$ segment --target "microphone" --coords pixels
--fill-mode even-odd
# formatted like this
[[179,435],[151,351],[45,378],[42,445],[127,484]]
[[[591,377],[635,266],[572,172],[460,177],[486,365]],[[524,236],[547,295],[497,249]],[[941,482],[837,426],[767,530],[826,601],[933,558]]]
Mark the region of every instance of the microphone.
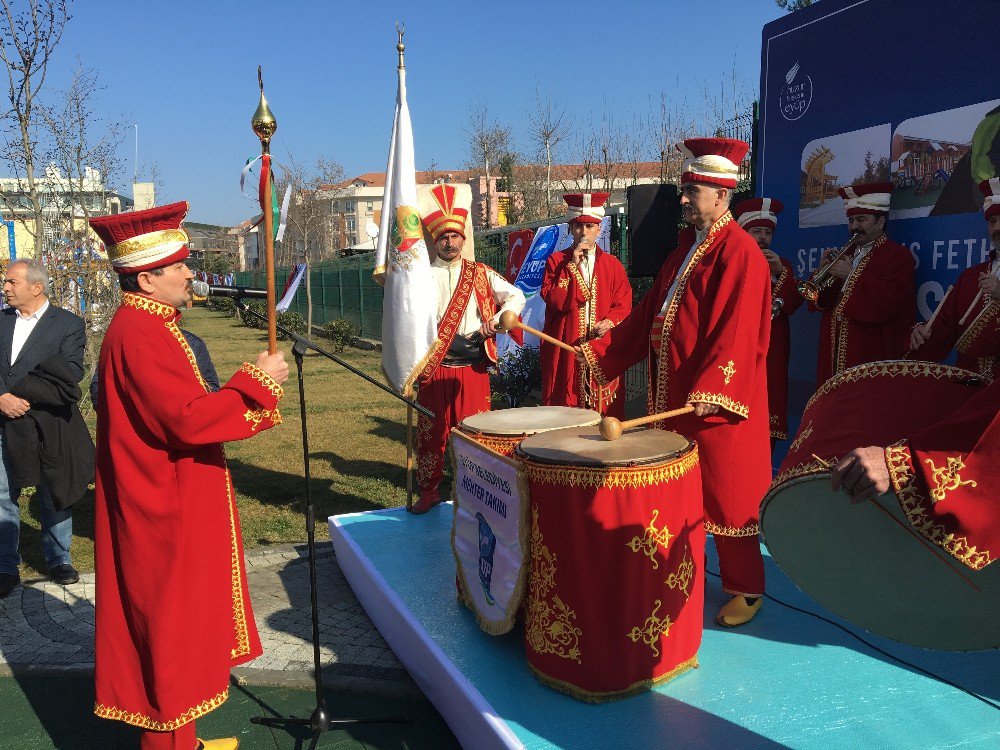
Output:
[[245,298],[253,298],[266,299],[267,295],[267,290],[261,289],[210,285],[200,280],[193,280],[191,284],[193,294],[202,297],[212,296],[219,297],[225,297],[238,299]]

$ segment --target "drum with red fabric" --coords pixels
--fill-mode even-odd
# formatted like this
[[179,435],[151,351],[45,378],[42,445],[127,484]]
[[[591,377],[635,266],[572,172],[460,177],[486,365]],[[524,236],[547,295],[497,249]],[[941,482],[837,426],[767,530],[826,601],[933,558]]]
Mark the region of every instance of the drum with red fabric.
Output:
[[871,446],[889,446],[954,412],[985,385],[977,373],[935,363],[906,361],[878,361],[850,368],[824,383],[806,405],[799,431],[761,507],[761,532],[773,559],[797,586],[823,606],[867,630],[904,643],[926,648],[961,651],[1000,647],[1000,568],[991,565],[980,571],[970,569],[919,534],[911,524],[899,497],[892,491],[868,503],[852,505],[844,491],[832,492],[828,468],[853,449]]
[[601,415],[593,410],[562,406],[538,406],[506,409],[484,412],[468,417],[459,424],[458,429],[476,441],[496,452],[509,457],[513,456],[516,447],[527,437],[541,432],[564,428],[593,426],[600,422]]
[[634,695],[696,667],[703,622],[705,533],[703,527],[700,466],[696,446],[676,433],[659,430],[637,430],[609,443],[593,427],[565,429],[538,434],[523,440],[516,453],[528,478],[530,498],[530,566],[525,626],[526,653],[530,668],[544,684],[584,701],[600,702]]

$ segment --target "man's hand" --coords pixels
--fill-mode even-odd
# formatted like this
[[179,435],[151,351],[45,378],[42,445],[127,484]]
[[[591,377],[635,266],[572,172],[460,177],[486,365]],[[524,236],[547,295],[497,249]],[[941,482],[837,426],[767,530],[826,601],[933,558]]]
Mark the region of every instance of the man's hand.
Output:
[[278,350],[273,356],[266,351],[259,353],[256,360],[256,365],[280,385],[288,380],[289,372],[289,367],[285,359],[284,351]]
[[576,358],[577,364],[581,368],[587,365],[587,362],[581,346],[573,346]]
[[830,275],[843,280],[847,278],[851,273],[853,269],[853,265],[852,260],[846,257],[843,257],[834,263],[830,270]]
[[573,250],[573,262],[579,267],[586,255],[587,251],[583,243],[579,243]]
[[610,331],[614,324],[607,318],[596,323],[592,329],[593,337],[596,338],[601,338],[609,331]]
[[988,298],[993,300],[1000,299],[1000,278],[991,273],[985,273],[980,275],[979,282],[979,288]]
[[30,408],[29,402],[8,392],[0,395],[0,413],[11,419],[15,419],[24,415]]
[[831,479],[831,486],[834,492],[842,488],[849,494],[851,504],[858,504],[874,498],[888,491],[890,484],[889,473],[885,458],[884,448],[873,446],[854,450],[843,457],[832,470]]
[[918,324],[912,329],[910,339],[910,349],[915,350],[927,341],[930,337],[931,329],[929,325],[925,323],[926,324]]
[[702,402],[692,402],[695,408],[694,413],[696,416],[701,417],[711,416],[717,414],[720,409],[720,405]]
[[491,319],[488,319],[484,321],[479,330],[480,334],[485,338],[489,338],[495,335],[498,329]]
[[777,254],[769,249],[762,251],[768,263],[771,273],[775,276],[780,276],[784,269],[779,257]]

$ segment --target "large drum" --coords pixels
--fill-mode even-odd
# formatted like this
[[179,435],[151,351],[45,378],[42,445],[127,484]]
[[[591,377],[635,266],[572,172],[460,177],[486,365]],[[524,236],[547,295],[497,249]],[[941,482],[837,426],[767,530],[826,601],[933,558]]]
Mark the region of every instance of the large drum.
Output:
[[594,410],[560,406],[536,406],[515,408],[484,412],[466,418],[459,424],[458,429],[478,442],[496,452],[509,457],[513,455],[518,444],[527,437],[542,432],[573,427],[597,426],[602,416]]
[[831,491],[829,470],[812,455],[831,465],[856,447],[889,446],[952,413],[983,386],[977,375],[962,369],[924,362],[885,361],[850,368],[824,384],[807,404],[798,434],[761,507],[761,533],[774,560],[802,591],[830,610],[871,632],[908,644],[927,648],[958,651],[1000,648],[1000,564],[974,571],[920,534],[910,522],[898,497],[892,491],[868,503],[853,505],[843,491]]
[[704,543],[701,483],[697,447],[677,433],[655,430],[631,431],[612,443],[602,439],[596,428],[574,428],[542,433],[524,440],[516,451],[528,479],[530,498],[530,565],[525,626],[526,653],[530,668],[544,684],[587,702],[600,702],[634,695],[696,666],[702,632],[704,589]]

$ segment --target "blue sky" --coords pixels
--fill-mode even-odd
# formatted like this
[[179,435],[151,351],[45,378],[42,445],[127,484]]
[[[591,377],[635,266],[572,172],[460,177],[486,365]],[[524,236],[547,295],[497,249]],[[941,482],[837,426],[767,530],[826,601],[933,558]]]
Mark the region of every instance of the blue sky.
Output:
[[[139,125],[139,163],[156,162],[162,181],[160,200],[190,200],[189,220],[233,225],[253,213],[253,204],[239,194],[238,175],[246,158],[260,151],[248,121],[257,104],[256,65],[263,64],[266,93],[280,125],[272,146],[276,158],[311,163],[321,156],[340,161],[348,175],[384,170],[396,86],[395,21],[405,21],[408,98],[413,120],[417,167],[459,168],[469,152],[461,130],[473,102],[486,100],[494,117],[511,126],[517,143],[527,147],[524,120],[534,101],[536,86],[564,99],[580,133],[612,110],[621,123],[660,109],[660,95],[694,113],[702,107],[703,89],[730,89],[734,67],[750,92],[757,91],[761,26],[783,14],[772,0],[726,0],[714,3],[676,1],[543,3],[514,0],[503,2],[246,2],[176,0],[168,5],[117,0],[78,0],[46,85],[55,89],[65,84],[77,58],[99,72],[104,87],[98,107],[105,117]],[[130,127],[120,184],[131,182],[133,143]],[[577,161],[574,144],[568,142],[558,161]]]

